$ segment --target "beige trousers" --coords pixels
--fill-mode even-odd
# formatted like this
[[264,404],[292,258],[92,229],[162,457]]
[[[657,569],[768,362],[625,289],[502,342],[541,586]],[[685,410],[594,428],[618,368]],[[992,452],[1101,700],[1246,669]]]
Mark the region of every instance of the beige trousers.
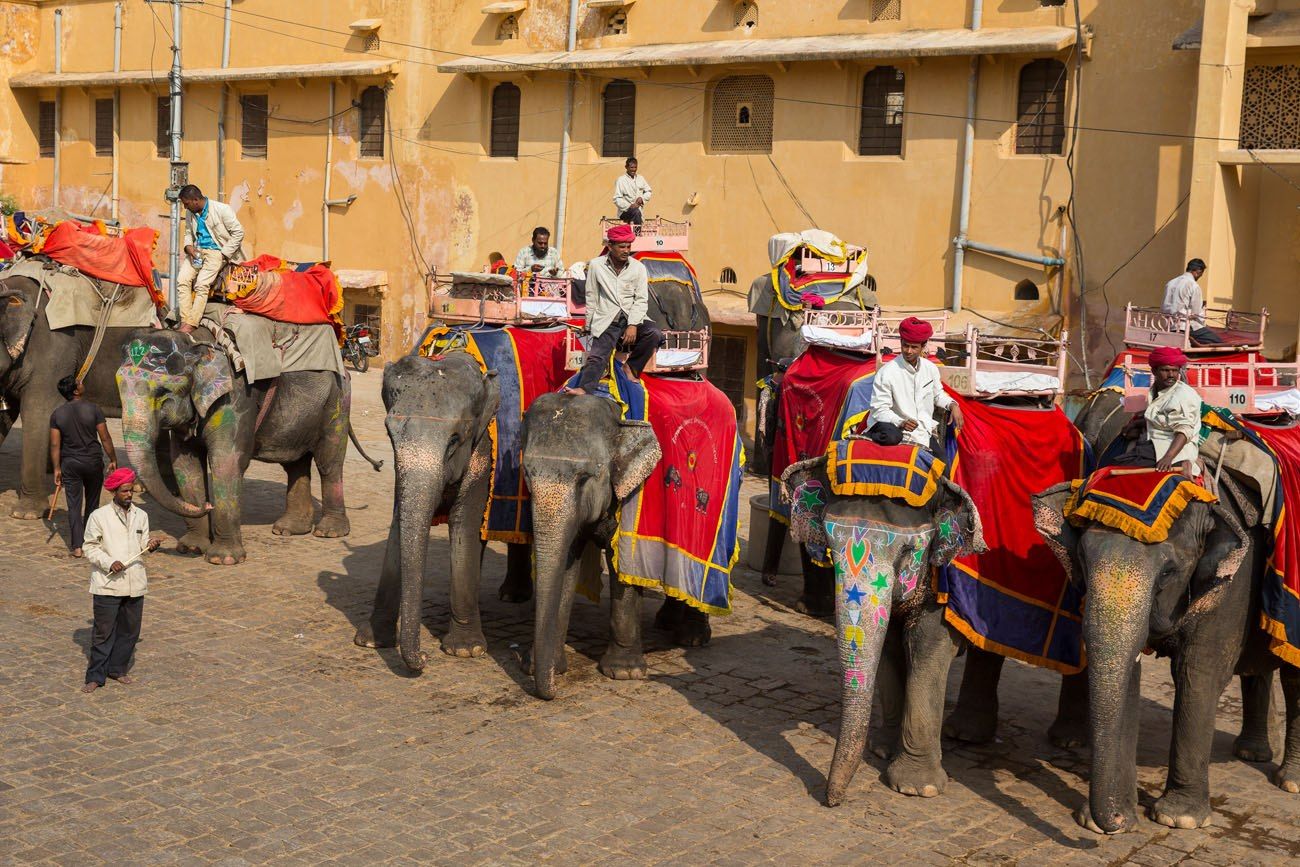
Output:
[[197,270],[187,255],[182,254],[177,281],[178,315],[181,323],[198,327],[214,282],[224,262],[224,258],[219,250],[197,250],[201,263]]

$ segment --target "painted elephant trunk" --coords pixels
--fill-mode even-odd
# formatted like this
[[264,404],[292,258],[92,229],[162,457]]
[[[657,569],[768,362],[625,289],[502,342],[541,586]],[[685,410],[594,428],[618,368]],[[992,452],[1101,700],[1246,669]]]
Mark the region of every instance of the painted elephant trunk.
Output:
[[843,593],[836,593],[837,640],[842,671],[840,726],[827,783],[826,803],[830,808],[840,805],[862,761],[871,715],[876,675],[888,626],[888,617],[876,618],[876,612],[850,608]]
[[441,457],[423,452],[415,456],[400,450],[396,457],[398,517],[401,546],[400,553],[401,579],[398,645],[403,662],[411,672],[421,672],[427,660],[427,655],[421,651],[421,615],[426,554],[432,520],[442,500],[445,481],[445,469]]
[[571,517],[567,519],[558,514],[548,515],[537,509],[538,496],[534,492],[534,538],[536,581],[535,635],[532,654],[533,669],[537,695],[544,700],[554,699],[556,692],[556,674],[562,663],[568,624],[578,577],[578,557],[575,548],[577,534]]
[[158,505],[171,512],[187,518],[198,518],[208,513],[204,506],[187,503],[171,493],[166,484],[158,463],[157,450],[160,428],[157,418],[150,411],[132,410],[129,401],[124,401],[122,424],[124,441],[128,456],[150,496]]

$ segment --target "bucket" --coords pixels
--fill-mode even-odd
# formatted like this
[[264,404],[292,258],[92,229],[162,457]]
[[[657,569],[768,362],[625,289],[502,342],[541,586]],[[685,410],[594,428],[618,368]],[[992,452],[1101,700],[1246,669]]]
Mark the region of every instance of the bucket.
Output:
[[798,546],[789,537],[787,528],[779,523],[774,523],[769,520],[769,493],[756,494],[750,498],[750,530],[748,547],[746,553],[746,562],[751,569],[761,573],[769,526],[773,527],[786,535],[778,568],[778,574],[789,575],[802,575],[802,569]]

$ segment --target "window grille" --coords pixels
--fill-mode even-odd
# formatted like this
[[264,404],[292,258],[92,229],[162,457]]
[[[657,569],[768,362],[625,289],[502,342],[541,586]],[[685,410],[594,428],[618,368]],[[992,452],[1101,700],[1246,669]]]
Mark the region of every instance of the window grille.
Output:
[[1020,72],[1016,138],[1016,154],[1058,155],[1062,153],[1065,134],[1065,99],[1066,65],[1058,60],[1042,59],[1027,64]]
[[710,151],[716,153],[771,153],[772,141],[774,86],[772,79],[764,75],[729,76],[719,80],[712,87],[709,138]]
[[636,89],[634,84],[625,80],[610,81],[603,92],[603,120],[602,157],[633,157],[635,146],[635,115]]
[[1251,66],[1245,71],[1242,104],[1239,146],[1244,149],[1300,149],[1300,66],[1294,65]]
[[868,20],[873,21],[901,20],[901,0],[871,0]]
[[736,271],[730,267],[724,267],[720,273],[719,283],[724,286],[735,286],[738,281]]
[[734,26],[739,30],[750,31],[758,25],[759,13],[757,2],[753,0],[744,0],[736,5],[734,12]]
[[517,18],[513,15],[507,15],[501,21],[498,27],[496,39],[499,41],[506,41],[518,39],[519,30]]
[[158,97],[156,101],[156,135],[155,142],[157,157],[170,157],[170,138],[171,106],[170,97]]
[[864,77],[861,108],[860,132],[858,154],[863,156],[902,155],[902,137],[905,112],[905,74],[897,68],[887,66],[874,69]]
[[517,158],[520,126],[520,89],[512,83],[506,82],[498,85],[492,90],[490,157]]
[[385,154],[385,121],[386,95],[383,89],[376,86],[366,88],[362,93],[360,101],[360,142],[359,153],[360,157],[383,158]]
[[736,410],[738,420],[744,420],[744,390],[747,377],[746,362],[747,341],[744,337],[721,335],[715,333],[711,340],[707,378],[726,395]]
[[57,113],[55,101],[40,101],[38,107],[38,141],[40,158],[54,158],[56,149],[56,121]]
[[241,151],[243,159],[266,159],[268,152],[268,131],[269,97],[264,94],[259,95],[244,95],[240,97],[241,115]]
[[94,146],[96,156],[112,156],[114,143],[113,116],[113,98],[94,99]]
[[605,31],[606,35],[622,35],[628,33],[628,15],[626,9],[619,9],[612,12],[607,18]]

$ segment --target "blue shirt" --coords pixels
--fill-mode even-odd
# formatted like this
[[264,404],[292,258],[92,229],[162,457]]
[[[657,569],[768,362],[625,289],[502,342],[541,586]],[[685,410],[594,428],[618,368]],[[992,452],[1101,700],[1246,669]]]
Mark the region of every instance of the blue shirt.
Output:
[[216,250],[220,249],[214,240],[206,224],[206,219],[209,207],[209,202],[205,201],[204,208],[197,218],[196,235],[197,248],[201,250]]

